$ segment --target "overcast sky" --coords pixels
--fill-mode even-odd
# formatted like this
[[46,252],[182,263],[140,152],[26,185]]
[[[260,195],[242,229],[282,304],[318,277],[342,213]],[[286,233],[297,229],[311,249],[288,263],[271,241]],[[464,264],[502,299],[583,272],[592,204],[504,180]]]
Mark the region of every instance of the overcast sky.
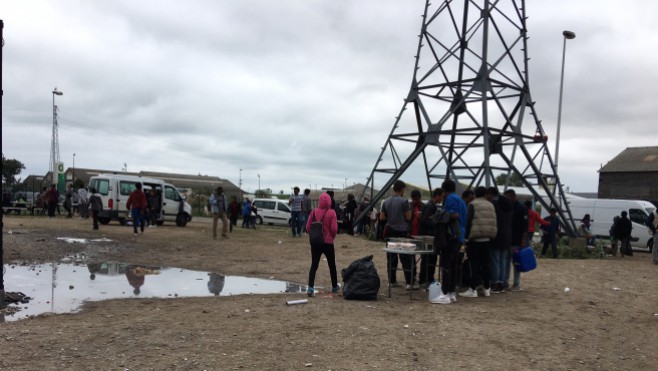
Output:
[[[48,172],[52,123],[52,91],[55,86],[65,94],[55,98],[59,109],[59,143],[61,160],[70,168],[75,155],[75,167],[121,170],[126,163],[128,171],[159,171],[220,176],[237,184],[241,171],[245,191],[256,191],[260,173],[261,187],[289,191],[291,187],[338,187],[365,182],[394,123],[410,85],[424,0],[285,0],[103,1],[4,1],[0,6],[0,19],[4,20],[2,149],[5,157],[18,159],[27,166],[21,177]],[[599,167],[627,147],[657,145],[658,81],[658,1],[531,0],[527,2],[531,91],[546,133],[555,138],[562,48],[562,30],[573,30],[578,37],[567,42],[566,68],[559,164],[562,181],[574,192],[597,191]],[[423,185],[423,179],[403,179]]]

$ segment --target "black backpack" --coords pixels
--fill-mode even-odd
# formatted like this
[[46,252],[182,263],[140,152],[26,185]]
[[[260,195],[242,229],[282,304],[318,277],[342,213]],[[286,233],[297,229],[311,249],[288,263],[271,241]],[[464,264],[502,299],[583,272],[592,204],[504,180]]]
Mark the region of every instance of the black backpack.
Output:
[[327,212],[327,210],[318,222],[315,218],[315,212],[313,212],[309,235],[310,240],[310,244],[313,246],[324,245],[325,241],[324,242],[323,229],[323,219]]

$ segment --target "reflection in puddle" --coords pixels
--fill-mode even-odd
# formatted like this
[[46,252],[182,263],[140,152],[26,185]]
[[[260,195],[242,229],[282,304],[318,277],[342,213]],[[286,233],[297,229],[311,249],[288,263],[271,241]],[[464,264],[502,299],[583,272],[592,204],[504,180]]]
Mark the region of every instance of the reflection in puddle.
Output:
[[305,292],[306,286],[287,282],[235,276],[226,276],[214,273],[153,266],[135,265],[112,262],[102,262],[78,265],[66,263],[48,264],[28,266],[6,266],[5,287],[6,292],[20,292],[33,299],[27,304],[17,304],[22,310],[12,315],[6,315],[4,320],[13,321],[48,312],[59,313],[70,313],[78,311],[84,301],[96,301],[121,298],[154,298],[224,296],[248,294],[296,293]]
[[62,237],[57,237],[57,240],[60,240],[69,243],[87,244],[89,241],[94,242],[110,242],[113,240],[105,238],[93,239],[89,240],[82,238]]

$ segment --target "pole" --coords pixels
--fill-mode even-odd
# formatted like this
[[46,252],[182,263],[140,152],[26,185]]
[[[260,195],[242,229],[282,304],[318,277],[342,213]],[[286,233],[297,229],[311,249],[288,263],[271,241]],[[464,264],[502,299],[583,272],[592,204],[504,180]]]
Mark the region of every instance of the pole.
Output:
[[561,127],[561,122],[562,106],[563,94],[564,76],[565,66],[566,44],[567,39],[572,39],[576,37],[574,32],[564,30],[563,33],[563,48],[562,59],[561,74],[559,95],[558,112],[557,127],[556,140],[555,163],[555,173],[557,177],[559,177],[558,172],[559,150]]
[[[2,275],[0,275],[0,308],[4,308],[6,304],[5,303],[4,272],[4,243],[3,239],[4,229],[3,214],[4,212],[2,208],[0,208],[0,264],[3,270]],[[4,24],[3,20],[0,20],[0,38],[1,42],[0,53],[0,128],[2,125],[2,98],[3,94],[2,83],[2,50],[4,46],[4,38],[3,36]],[[2,152],[2,140],[0,140],[0,148],[0,152]],[[4,130],[0,130],[0,139],[1,139],[2,135],[1,132]]]

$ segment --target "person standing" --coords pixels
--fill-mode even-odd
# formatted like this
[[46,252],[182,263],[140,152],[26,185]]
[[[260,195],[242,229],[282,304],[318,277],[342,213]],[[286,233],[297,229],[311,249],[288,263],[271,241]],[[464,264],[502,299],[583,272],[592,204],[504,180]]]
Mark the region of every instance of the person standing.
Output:
[[[508,189],[504,194],[508,199],[512,206],[511,240],[511,245],[512,251],[519,250],[527,246],[528,216],[527,208],[518,201],[514,190]],[[512,291],[516,291],[521,290],[521,272],[514,265],[514,274]],[[511,254],[506,266],[506,271],[504,285],[504,289],[508,289],[509,285],[508,281],[509,279],[511,260]]]
[[497,231],[497,223],[495,209],[492,203],[486,199],[486,187],[479,186],[474,190],[475,199],[467,206],[467,216],[465,232],[465,243],[471,272],[469,286],[467,290],[458,294],[463,297],[478,297],[477,286],[482,284],[484,289],[484,297],[490,296],[491,281],[490,280],[490,255],[491,241],[496,237]]
[[356,231],[357,235],[359,235],[363,234],[365,227],[367,223],[369,224],[369,215],[363,216],[362,215],[369,206],[369,198],[365,196],[359,205],[359,206],[357,210],[357,217],[361,217],[360,221],[359,222],[356,227]]
[[[310,214],[312,210],[312,203],[310,197],[311,190],[307,188],[307,189],[304,190],[304,194],[302,200],[302,225],[305,226]],[[305,233],[305,228],[302,228],[302,233]]]
[[497,233],[492,243],[492,247],[490,253],[491,283],[492,281],[491,293],[501,293],[505,291],[504,283],[507,282],[509,263],[511,251],[511,234],[512,212],[512,206],[508,199],[500,196],[497,187],[489,187],[487,190],[487,198],[493,203],[496,213],[497,229]]
[[349,235],[354,235],[354,228],[353,221],[354,221],[357,208],[358,207],[353,194],[348,194],[347,201],[345,205],[343,219],[344,227]]
[[72,184],[68,183],[66,187],[64,207],[67,212],[67,214],[66,218],[72,218],[73,215],[72,204],[73,193]]
[[549,210],[549,216],[545,219],[546,225],[542,224],[543,236],[542,235],[543,246],[542,250],[541,257],[545,257],[550,244],[552,251],[552,255],[553,259],[558,259],[557,240],[557,235],[560,229],[560,223],[558,218],[556,214],[558,212],[554,207]]
[[621,257],[625,257],[623,256],[626,255],[632,256],[633,254],[632,248],[630,244],[630,241],[632,229],[632,224],[630,220],[627,215],[629,214],[625,210],[621,212],[621,217],[618,222],[615,229],[615,233],[619,241],[620,245]]
[[[435,225],[432,217],[436,214],[438,208],[443,200],[444,191],[440,188],[437,188],[433,190],[431,199],[424,205],[420,218],[419,234],[423,236],[435,236]],[[434,281],[434,273],[436,269],[438,258],[438,246],[433,246],[433,254],[425,254],[421,255],[421,261],[419,277],[419,286],[426,288]]]
[[456,194],[456,184],[453,180],[447,179],[442,183],[442,188],[445,194],[444,200],[442,208],[438,207],[435,216],[435,236],[433,244],[439,251],[439,264],[441,275],[441,284],[442,294],[432,302],[442,304],[449,304],[456,301],[457,269],[458,264],[457,259],[458,253],[465,240],[464,238],[467,213],[467,209],[466,202]]
[[310,235],[311,226],[314,221],[321,221],[324,244],[316,245],[311,243],[311,256],[312,260],[309,272],[307,295],[312,297],[315,292],[314,285],[315,277],[321,257],[324,253],[327,262],[330,274],[332,289],[332,293],[337,293],[339,288],[337,278],[337,272],[335,260],[335,255],[334,240],[338,231],[336,211],[331,208],[331,201],[330,196],[326,193],[322,193],[319,198],[319,203],[318,207],[312,211],[309,218],[306,223],[306,233]]
[[237,227],[237,221],[240,214],[241,208],[239,202],[237,201],[237,197],[233,196],[231,202],[230,202],[228,207],[229,211],[229,229],[232,234],[233,226]]
[[221,236],[224,238],[228,238],[227,232],[228,226],[227,214],[228,210],[228,205],[226,197],[222,186],[216,188],[215,192],[211,195],[210,199],[211,209],[213,216],[213,239],[217,239],[217,227],[218,221],[221,217],[222,223],[222,232]]
[[301,188],[295,186],[293,190],[293,194],[290,196],[289,203],[291,207],[291,223],[292,237],[294,238],[298,236],[301,237],[301,233],[302,203],[303,197],[299,193]]
[[89,199],[88,208],[90,208],[92,213],[93,226],[93,230],[99,230],[98,217],[99,212],[103,210],[102,200],[101,196],[96,190],[93,186],[90,190],[91,191],[91,195]]
[[[408,236],[409,226],[408,224],[411,219],[411,213],[407,199],[403,197],[406,184],[400,180],[396,180],[393,186],[394,195],[386,200],[383,204],[380,216],[380,220],[386,222],[386,238],[403,238]],[[401,261],[407,289],[411,291],[415,274],[412,270],[412,262],[413,256],[405,254],[387,253],[387,267],[389,283],[392,285],[397,285],[396,274],[399,259]]]
[[650,215],[647,220],[646,224],[650,231],[653,236],[652,258],[653,264],[658,265],[658,210],[654,210]]
[[77,192],[78,194],[78,199],[80,218],[87,218],[89,217],[88,212],[88,194],[87,190],[83,187],[80,187]]
[[59,194],[56,188],[56,184],[51,184],[50,189],[46,191],[45,198],[48,210],[48,218],[55,218],[55,211],[58,206],[59,200]]
[[138,235],[138,231],[137,229],[139,225],[142,235],[144,232],[145,225],[144,216],[147,206],[147,201],[145,193],[142,190],[142,183],[135,183],[135,189],[130,195],[126,203],[126,208],[130,211],[133,222],[134,236],[137,237]]
[[247,197],[243,203],[242,210],[243,221],[242,224],[242,228],[250,228],[251,218],[251,201]]
[[424,205],[421,200],[421,194],[419,190],[414,189],[411,193],[411,199],[410,208],[411,212],[410,229],[410,236],[416,236],[420,235],[420,218]]

